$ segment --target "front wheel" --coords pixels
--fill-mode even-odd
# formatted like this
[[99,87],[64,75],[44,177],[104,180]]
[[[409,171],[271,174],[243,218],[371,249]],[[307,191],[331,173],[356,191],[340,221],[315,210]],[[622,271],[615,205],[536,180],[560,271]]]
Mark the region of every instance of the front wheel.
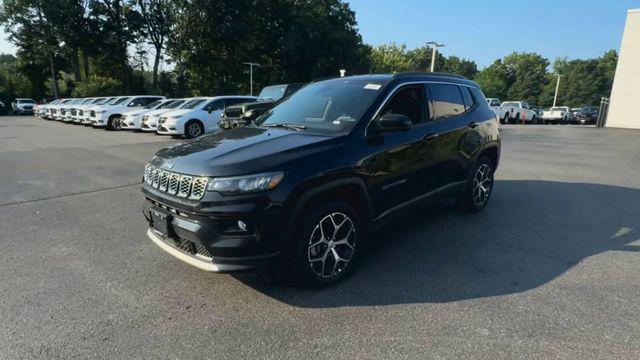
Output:
[[456,199],[456,207],[463,212],[477,212],[483,209],[487,205],[493,190],[494,180],[494,166],[492,160],[486,157],[481,157],[477,162],[472,172],[465,189],[460,193]]
[[347,276],[354,267],[361,247],[363,232],[360,218],[357,212],[348,204],[344,202],[333,202],[306,213],[303,219],[303,224],[298,233],[294,258],[294,280],[300,284],[310,286],[325,286],[335,284]]
[[508,114],[505,114],[504,118],[503,119],[503,124],[509,124],[510,118]]
[[194,138],[201,136],[204,132],[204,129],[201,123],[197,121],[193,120],[188,122],[185,126],[185,137],[189,139]]

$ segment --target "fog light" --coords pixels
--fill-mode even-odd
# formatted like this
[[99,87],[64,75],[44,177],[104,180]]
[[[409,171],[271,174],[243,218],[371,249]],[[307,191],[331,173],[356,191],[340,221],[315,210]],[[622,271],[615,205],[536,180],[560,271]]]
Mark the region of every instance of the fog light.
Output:
[[243,231],[247,231],[247,224],[241,220],[238,220],[237,224],[238,228],[242,230]]

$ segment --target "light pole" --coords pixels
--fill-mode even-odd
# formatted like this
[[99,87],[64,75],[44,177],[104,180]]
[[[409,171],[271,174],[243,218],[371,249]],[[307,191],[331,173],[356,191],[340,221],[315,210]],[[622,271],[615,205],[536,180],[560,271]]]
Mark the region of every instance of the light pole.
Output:
[[258,63],[246,62],[242,62],[244,63],[242,64],[249,65],[250,69],[250,96],[253,96],[253,70],[254,66],[258,66],[256,67],[262,66]]
[[560,80],[560,79],[562,75],[558,74],[557,75],[557,81],[554,98],[553,104],[553,108],[554,106],[555,108],[558,95]]
[[432,72],[434,72],[435,66],[435,61],[437,48],[438,48],[446,46],[444,44],[440,44],[432,41],[433,42],[427,42],[427,45],[430,45],[432,49],[431,69],[429,70]]

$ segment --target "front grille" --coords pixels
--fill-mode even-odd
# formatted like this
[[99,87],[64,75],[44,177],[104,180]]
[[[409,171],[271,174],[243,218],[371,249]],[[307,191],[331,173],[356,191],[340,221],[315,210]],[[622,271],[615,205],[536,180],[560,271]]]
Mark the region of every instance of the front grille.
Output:
[[142,122],[146,122],[148,120],[149,116],[147,115],[146,115],[141,118]]
[[71,109],[70,112],[71,115],[74,116],[76,115],[76,109]]
[[225,111],[224,116],[230,118],[237,118],[241,117],[242,113],[243,112],[241,107],[239,108],[229,108]]
[[203,246],[199,243],[195,242],[179,237],[172,238],[172,239],[176,247],[182,251],[191,255],[199,255],[211,259],[212,257],[209,251]]
[[165,123],[167,121],[167,117],[160,117],[158,123],[161,124]]
[[65,115],[66,111],[65,109],[61,109],[60,112],[61,115]]
[[200,200],[205,194],[208,181],[208,177],[201,177],[182,174],[167,171],[151,165],[145,166],[144,178],[146,183],[159,191],[172,195],[193,200]]
[[96,115],[95,111],[91,110],[90,113],[90,117],[95,117]]
[[83,110],[78,110],[78,114],[79,116],[83,116],[84,114]]

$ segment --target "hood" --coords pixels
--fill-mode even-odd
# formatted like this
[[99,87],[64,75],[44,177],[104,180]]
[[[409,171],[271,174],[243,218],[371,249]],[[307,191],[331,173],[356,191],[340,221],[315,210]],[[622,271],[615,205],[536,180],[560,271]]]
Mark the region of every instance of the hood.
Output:
[[144,115],[152,116],[156,116],[172,111],[177,110],[178,109],[159,109],[155,110],[149,111]]
[[169,111],[162,113],[163,118],[164,117],[179,116],[184,115],[192,111],[191,109],[170,109]]
[[253,127],[241,127],[226,131],[218,132],[183,144],[161,150],[157,153],[152,162],[155,166],[161,166],[176,172],[195,175],[216,176],[227,176],[247,174],[275,170],[282,164],[295,159],[298,160],[307,155],[338,146],[339,138],[293,131],[284,129],[268,129]]
[[269,100],[267,101],[259,101],[243,103],[228,107],[226,108],[229,109],[243,109],[244,107],[244,111],[246,111],[254,109],[263,109],[271,106],[276,102],[274,101]]

